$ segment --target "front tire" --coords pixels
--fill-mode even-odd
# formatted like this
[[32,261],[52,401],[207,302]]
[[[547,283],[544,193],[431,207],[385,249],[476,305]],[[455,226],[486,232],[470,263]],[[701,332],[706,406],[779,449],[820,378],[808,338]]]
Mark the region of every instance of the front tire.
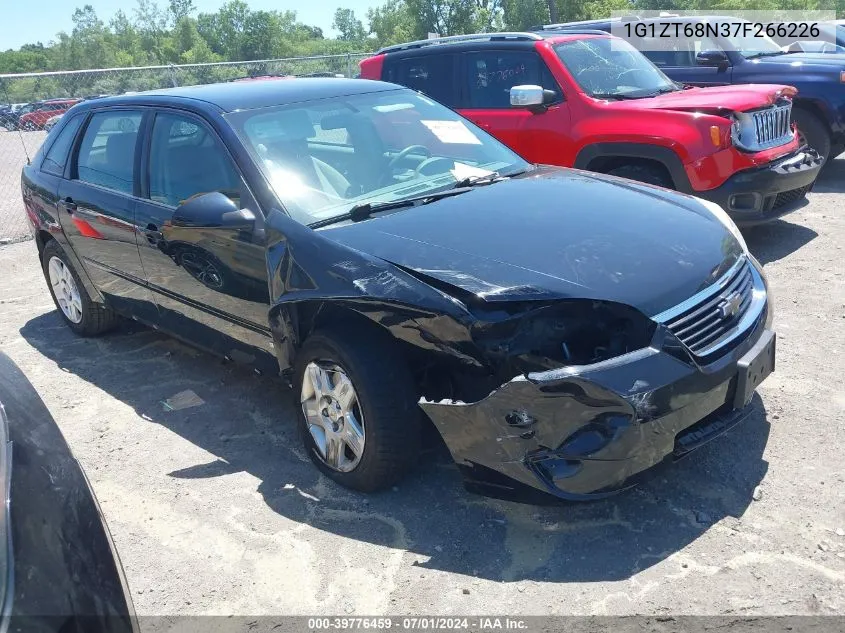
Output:
[[300,432],[307,453],[320,471],[344,487],[363,492],[371,492],[389,487],[401,479],[416,462],[420,448],[421,420],[417,393],[410,371],[391,341],[385,336],[361,327],[344,327],[342,331],[326,330],[315,333],[306,340],[297,356],[294,383],[300,398]]
[[792,118],[798,129],[799,134],[805,141],[809,147],[816,150],[826,163],[831,154],[832,148],[832,142],[829,130],[823,121],[813,113],[801,108],[794,108]]
[[42,253],[42,267],[51,295],[58,310],[68,327],[81,336],[95,336],[114,328],[119,318],[110,308],[94,302],[90,299],[85,288],[63,249],[55,240],[50,240],[45,246]]
[[673,183],[664,170],[656,166],[637,164],[629,164],[617,167],[606,172],[607,174],[670,189],[674,189]]

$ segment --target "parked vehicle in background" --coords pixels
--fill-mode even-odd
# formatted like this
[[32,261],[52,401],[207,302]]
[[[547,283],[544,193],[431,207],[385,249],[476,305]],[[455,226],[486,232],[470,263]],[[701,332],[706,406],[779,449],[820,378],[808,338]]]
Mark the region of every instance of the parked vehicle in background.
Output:
[[14,104],[10,106],[4,106],[0,111],[0,127],[4,127],[8,130],[17,130],[20,116],[25,113],[33,111],[38,104],[36,102],[31,104]]
[[22,108],[17,124],[18,129],[30,131],[43,129],[49,119],[62,114],[81,101],[80,99],[55,99],[41,102],[37,104],[31,104],[36,106],[24,113]]
[[0,107],[0,128],[8,129],[13,129],[16,125],[16,121],[17,117],[15,115],[11,105],[4,105]]
[[794,89],[784,85],[683,90],[628,43],[599,31],[557,33],[543,32],[463,36],[389,46],[360,63],[362,77],[390,81],[412,87],[454,108],[532,162],[575,167],[628,178],[693,194],[720,204],[740,225],[768,221],[796,209],[815,182],[821,163],[818,155],[802,145],[788,121]]
[[94,494],[80,465],[74,458],[59,428],[35,390],[24,375],[6,355],[0,352],[0,493],[3,499],[0,535],[0,630],[54,633],[86,632],[95,633],[136,633],[138,627],[123,570]]
[[313,78],[195,86],[81,103],[64,116],[23,171],[22,190],[43,270],[63,322],[82,336],[101,334],[115,325],[119,314],[131,316],[211,351],[290,380],[300,400],[299,430],[307,453],[321,471],[344,486],[366,492],[392,485],[417,461],[424,413],[440,432],[472,489],[501,497],[585,499],[618,491],[625,481],[667,457],[684,455],[745,418],[756,386],[774,369],[775,339],[765,277],[733,222],[717,204],[664,189],[598,174],[532,165],[467,120],[422,94],[383,82]]
[[43,129],[47,131],[51,130],[64,114],[58,114],[60,115],[55,115],[49,118],[44,124]]
[[804,52],[811,53],[816,52],[842,54],[845,50],[845,26],[838,24],[834,21],[819,23],[817,27],[821,36],[818,41],[804,41],[777,36],[776,24],[772,24],[773,40],[785,50],[789,52]]
[[[674,43],[674,48],[668,49],[665,42],[655,43],[653,50],[644,52],[668,77],[684,84],[698,86],[712,86],[738,84],[787,84],[796,87],[799,93],[794,97],[793,120],[810,145],[825,159],[840,154],[845,148],[845,56],[816,53],[788,52],[768,37],[727,37],[711,38],[706,36],[670,40]],[[595,28],[611,32],[612,20],[604,20],[547,26],[550,30]],[[706,24],[720,21],[717,17],[671,17],[642,20],[648,22],[691,24]]]

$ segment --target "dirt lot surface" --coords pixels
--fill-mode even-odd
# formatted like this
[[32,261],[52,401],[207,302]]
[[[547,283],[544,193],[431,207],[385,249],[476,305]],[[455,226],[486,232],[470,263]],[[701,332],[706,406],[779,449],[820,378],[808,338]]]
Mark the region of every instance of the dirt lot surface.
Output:
[[[779,347],[777,371],[761,387],[753,415],[739,427],[679,463],[661,468],[641,487],[610,500],[584,505],[540,508],[488,500],[467,494],[449,457],[435,454],[397,489],[368,497],[346,491],[318,475],[302,452],[294,425],[294,397],[273,379],[258,377],[134,324],[96,341],[77,338],[62,324],[48,294],[31,242],[0,247],[0,344],[38,388],[92,482],[116,542],[139,614],[648,614],[845,614],[845,187],[844,156],[831,165],[805,208],[772,225],[746,232],[751,249],[765,265],[774,294]],[[160,401],[188,388],[194,390],[206,404],[167,413]]]

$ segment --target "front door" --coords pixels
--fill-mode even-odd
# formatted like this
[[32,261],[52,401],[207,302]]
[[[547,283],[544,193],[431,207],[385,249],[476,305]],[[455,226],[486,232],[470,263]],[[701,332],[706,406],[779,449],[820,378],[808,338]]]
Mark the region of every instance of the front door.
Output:
[[[562,92],[548,68],[537,52],[532,50],[485,50],[460,56],[465,80],[464,100],[459,109],[460,113],[531,162],[562,165],[561,157],[571,154],[569,131],[570,121],[568,104],[562,99]],[[561,97],[543,111],[533,111],[523,108],[515,108],[510,105],[510,88],[518,85],[537,85],[555,92]]]
[[[221,140],[205,122],[189,113],[162,110],[156,112],[150,126],[149,147],[143,157],[142,195],[136,204],[137,244],[146,279],[162,314],[162,325],[178,336],[247,364],[265,367],[269,357],[276,364],[268,322],[269,303],[263,222],[260,210]],[[253,227],[188,226],[176,219],[180,206],[201,195],[214,192],[224,193],[241,209],[249,209],[256,216]]]
[[732,84],[732,68],[729,61],[722,65],[701,65],[697,59],[697,54],[706,51],[724,51],[716,39],[705,37],[682,38],[670,40],[671,45],[661,42],[659,47],[655,45],[655,50],[644,50],[644,54],[673,80],[684,84],[702,87],[728,85]]
[[92,113],[72,157],[68,178],[60,181],[58,188],[58,218],[66,236],[92,281],[111,304],[117,309],[129,312],[145,320],[156,320],[156,308],[144,286],[145,282],[135,238],[134,214],[136,185],[135,171],[137,143],[143,115],[141,111],[120,109]]

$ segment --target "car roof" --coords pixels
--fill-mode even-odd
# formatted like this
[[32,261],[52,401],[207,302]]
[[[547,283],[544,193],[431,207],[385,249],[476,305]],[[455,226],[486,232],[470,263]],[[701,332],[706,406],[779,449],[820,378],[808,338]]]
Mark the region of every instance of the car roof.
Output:
[[436,53],[441,46],[447,46],[452,50],[477,50],[479,46],[489,45],[498,47],[503,46],[532,48],[535,43],[549,39],[559,40],[562,36],[568,39],[595,36],[607,37],[608,33],[598,30],[583,29],[573,30],[569,29],[563,30],[545,29],[539,28],[535,31],[479,33],[455,36],[451,36],[412,41],[380,48],[375,54],[410,53],[420,51]]
[[224,112],[253,109],[328,98],[402,89],[402,87],[385,82],[361,79],[321,78],[303,78],[280,81],[256,81],[220,83],[165,89],[104,98],[82,103],[92,108],[122,105],[159,105],[192,102],[200,106],[213,106]]

